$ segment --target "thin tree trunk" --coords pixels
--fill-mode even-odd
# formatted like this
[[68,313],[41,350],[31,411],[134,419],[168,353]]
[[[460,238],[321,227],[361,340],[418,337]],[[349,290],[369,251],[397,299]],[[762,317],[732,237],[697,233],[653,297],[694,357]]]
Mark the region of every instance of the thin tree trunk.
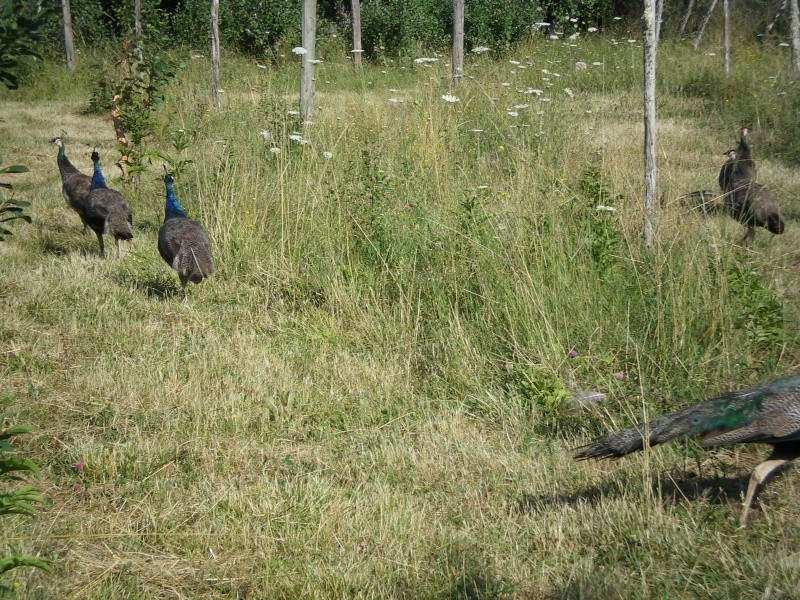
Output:
[[655,101],[656,85],[656,57],[657,51],[656,0],[646,0],[644,11],[644,30],[645,34],[644,55],[644,136],[645,176],[644,211],[644,243],[646,248],[651,248],[653,241],[656,200],[656,155],[655,151],[656,129],[656,106]]
[[730,48],[730,19],[729,0],[723,0],[723,16],[724,44],[724,69],[726,77],[730,76],[731,65]]
[[459,84],[463,74],[464,48],[464,0],[453,0],[453,38],[452,55],[451,59],[452,63],[452,79],[454,84]]
[[73,32],[71,13],[70,0],[62,0],[62,4],[64,27],[64,36],[66,63],[69,70],[74,70],[75,66],[75,58]]
[[787,6],[787,0],[783,0],[779,6],[776,10],[772,18],[768,24],[765,31],[765,36],[769,34],[774,27],[778,19],[782,13],[786,10]]
[[694,49],[697,50],[699,46],[701,40],[705,29],[710,19],[717,2],[717,0],[712,0],[706,13],[702,21],[696,38],[694,44]]
[[362,69],[362,52],[363,54],[361,35],[361,23],[360,0],[351,0],[351,10],[353,33],[353,49],[352,51],[354,68],[359,71]]
[[664,0],[656,0],[655,25],[655,43],[657,47],[660,39],[660,33],[662,21],[663,9],[664,4]]
[[310,122],[313,112],[314,88],[314,79],[313,74],[315,50],[316,20],[316,0],[302,0],[301,23],[301,44],[305,51],[302,55],[301,68],[300,109],[302,119]]
[[112,123],[114,127],[116,136],[116,140],[120,153],[120,158],[116,164],[121,171],[123,180],[130,181],[129,169],[131,162],[128,152],[128,140],[122,123],[121,116],[117,103],[120,97],[116,94],[112,100],[111,113],[112,119]]
[[678,36],[680,38],[684,35],[685,29],[687,25],[693,11],[695,4],[695,0],[689,0],[686,11],[680,25]]
[[219,19],[219,0],[211,0],[211,88],[212,104],[215,109],[220,109],[219,89],[220,71],[220,50],[219,27],[218,23]]
[[800,9],[798,5],[798,0],[790,0],[791,8],[791,21],[790,25],[792,41],[792,69],[796,74],[800,74]]
[[141,5],[141,0],[135,0],[134,5],[134,30],[136,41],[136,51],[138,60],[141,62],[143,58],[141,46],[142,40],[142,28]]

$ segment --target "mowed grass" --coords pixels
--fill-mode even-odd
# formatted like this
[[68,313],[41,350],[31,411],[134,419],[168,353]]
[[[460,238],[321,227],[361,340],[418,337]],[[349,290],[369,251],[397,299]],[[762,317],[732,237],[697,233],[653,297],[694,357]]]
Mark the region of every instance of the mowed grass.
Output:
[[[226,55],[223,64],[224,109],[211,112],[206,91],[208,59],[189,59],[173,85],[150,146],[171,152],[169,137],[180,128],[195,141],[181,156],[195,161],[175,181],[183,208],[209,232],[219,272],[183,297],[176,276],[161,259],[155,245],[163,209],[163,171],[158,163],[131,185],[119,180],[110,119],[86,113],[91,83],[86,57],[76,78],[51,65],[25,90],[2,94],[0,136],[6,165],[26,164],[32,173],[13,176],[17,196],[32,201],[33,225],[15,224],[13,237],[0,246],[0,367],[13,421],[35,426],[20,449],[43,466],[39,483],[49,502],[37,518],[3,521],[3,552],[35,553],[52,558],[52,573],[21,571],[8,580],[24,598],[788,598],[800,596],[798,480],[792,469],[765,488],[746,531],[735,528],[747,477],[765,449],[735,448],[702,452],[693,444],[664,447],[611,463],[574,463],[571,450],[594,435],[735,388],[795,372],[798,360],[800,175],[790,153],[764,152],[778,133],[757,121],[749,123],[761,182],[774,191],[788,220],[784,236],[758,230],[754,244],[740,247],[743,227],[723,215],[707,217],[677,200],[694,189],[714,189],[724,150],[736,145],[744,101],[723,86],[718,97],[705,92],[719,82],[720,59],[666,43],[660,52],[659,194],[662,198],[655,248],[647,255],[640,246],[642,186],[641,47],[597,39],[574,44],[536,41],[504,57],[470,57],[464,85],[450,90],[445,57],[425,68],[405,59],[375,64],[356,76],[334,47],[318,71],[315,123],[305,126],[287,111],[297,109],[296,63],[263,70],[252,60]],[[98,147],[109,184],[126,195],[134,213],[135,236],[120,258],[99,259],[96,240],[65,205],[50,139],[64,130],[72,163],[89,174],[91,148]],[[752,101],[777,119],[798,92],[781,49],[745,47],[734,77],[755,89],[769,76],[770,91]],[[608,400],[594,413],[572,414],[566,396],[573,390],[599,390]],[[287,138],[293,131],[310,141],[302,145]]]

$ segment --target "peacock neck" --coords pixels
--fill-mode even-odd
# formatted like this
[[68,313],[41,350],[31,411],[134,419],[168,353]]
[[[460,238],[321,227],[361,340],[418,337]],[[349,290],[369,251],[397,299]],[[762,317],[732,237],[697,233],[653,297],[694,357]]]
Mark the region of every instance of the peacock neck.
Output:
[[94,166],[93,175],[91,181],[91,188],[89,189],[107,188],[106,182],[100,169],[98,160],[93,162]]
[[171,183],[166,183],[165,220],[178,217],[182,217],[186,218],[187,216],[181,207],[176,197]]

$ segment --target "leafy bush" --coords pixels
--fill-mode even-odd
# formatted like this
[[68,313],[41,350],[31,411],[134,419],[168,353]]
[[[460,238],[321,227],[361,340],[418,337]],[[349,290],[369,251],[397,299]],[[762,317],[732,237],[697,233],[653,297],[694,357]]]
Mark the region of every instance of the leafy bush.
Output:
[[[0,429],[0,480],[3,485],[0,491],[0,517],[15,515],[35,516],[37,512],[35,507],[43,501],[41,494],[36,487],[28,485],[20,485],[14,488],[9,484],[23,480],[19,473],[39,474],[39,467],[32,460],[19,457],[14,451],[11,441],[14,437],[30,432],[29,428],[22,426],[12,426],[5,430]],[[44,569],[48,569],[48,561],[42,558],[29,556],[12,556],[6,557],[0,556],[0,575],[19,567],[28,566]],[[0,428],[4,425],[5,419],[4,413],[0,413]],[[0,591],[6,590],[5,586],[0,586]],[[7,399],[0,406],[7,404]]]
[[19,71],[32,65],[34,60],[41,60],[37,45],[40,35],[39,31],[50,11],[46,10],[29,11],[23,3],[12,0],[0,0],[0,80],[8,89],[16,89],[19,85]]
[[[6,228],[1,224],[15,220],[22,220],[29,223],[31,222],[30,216],[24,214],[24,209],[31,204],[27,201],[11,199],[6,199],[1,191],[3,188],[11,190],[13,187],[11,183],[0,182],[0,241],[5,241],[5,236],[12,235],[11,231]],[[15,165],[0,170],[0,174],[24,173],[29,171],[27,167]],[[2,157],[0,157],[0,165],[2,165]]]

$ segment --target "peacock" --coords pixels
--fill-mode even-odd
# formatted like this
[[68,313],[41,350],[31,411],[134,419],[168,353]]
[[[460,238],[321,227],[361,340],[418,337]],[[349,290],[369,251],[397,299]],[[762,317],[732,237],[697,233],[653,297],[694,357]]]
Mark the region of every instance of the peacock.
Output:
[[94,167],[89,194],[85,200],[85,218],[88,225],[97,235],[101,256],[105,256],[104,249],[103,234],[114,236],[117,252],[117,257],[120,257],[119,239],[128,240],[133,239],[132,224],[132,213],[123,196],[118,192],[108,188],[100,168],[99,155],[95,150],[91,156]]
[[612,434],[577,449],[574,459],[620,457],[642,449],[646,440],[649,447],[686,436],[699,435],[703,446],[716,446],[740,443],[759,443],[772,445],[773,450],[752,472],[740,519],[740,526],[745,527],[757,487],[766,481],[769,475],[778,468],[800,457],[800,374],[751,388],[727,393],[715,398]]
[[785,228],[785,224],[775,199],[769,190],[755,181],[756,169],[746,139],[749,130],[743,128],[738,148],[728,150],[725,154],[728,158],[721,168],[719,175],[719,184],[724,193],[724,209],[731,216],[748,227],[742,242],[755,236],[755,226],[764,227],[774,234],[782,234]]
[[174,181],[173,176],[168,173],[164,178],[166,193],[164,212],[164,221],[159,231],[158,240],[158,247],[160,255],[178,274],[185,295],[187,281],[198,284],[205,278],[213,274],[215,269],[208,237],[200,225],[187,217],[176,198],[173,185]]
[[86,232],[87,222],[85,216],[85,211],[84,202],[90,191],[91,181],[91,177],[82,173],[76,168],[71,163],[65,154],[65,145],[61,137],[55,137],[51,141],[58,149],[57,162],[61,177],[62,183],[62,193],[67,204],[71,208],[77,213],[84,225],[84,233]]

